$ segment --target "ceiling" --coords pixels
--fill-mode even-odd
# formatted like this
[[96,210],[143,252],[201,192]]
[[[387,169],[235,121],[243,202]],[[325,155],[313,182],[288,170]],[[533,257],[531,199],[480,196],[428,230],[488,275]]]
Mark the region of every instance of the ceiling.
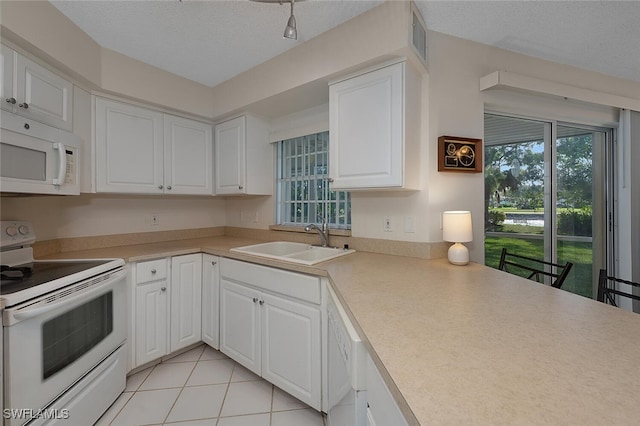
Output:
[[[324,32],[379,4],[381,0],[297,0],[294,10],[298,29],[298,40],[283,39],[282,35],[290,12],[290,4],[262,3],[245,0],[182,0],[103,1],[51,0],[52,4],[102,46],[176,74],[212,87]],[[640,1],[430,1],[420,0],[415,2],[424,17],[428,29],[540,58],[635,81],[640,81]]]

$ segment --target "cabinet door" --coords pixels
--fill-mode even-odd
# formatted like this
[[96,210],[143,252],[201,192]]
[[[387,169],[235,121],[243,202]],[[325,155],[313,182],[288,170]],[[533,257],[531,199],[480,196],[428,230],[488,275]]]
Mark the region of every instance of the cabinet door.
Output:
[[240,285],[221,277],[220,284],[220,350],[239,363],[260,376],[261,373],[260,322],[258,303],[260,294],[256,291],[245,286]]
[[72,111],[73,87],[71,83],[21,55],[17,55],[16,77],[17,91],[17,113],[61,129],[72,131]]
[[1,85],[0,88],[0,104],[2,108],[7,110],[12,111],[17,107],[16,100],[15,73],[14,69],[15,65],[15,51],[3,45],[0,45],[0,74]]
[[407,426],[408,424],[376,367],[370,357],[371,356],[367,356],[366,374],[367,392],[367,413],[368,423],[372,425],[382,425]]
[[196,121],[165,114],[164,119],[164,183],[167,193],[174,194],[213,194],[213,179],[212,175],[213,163],[213,149],[212,126]]
[[161,280],[142,284],[137,284],[135,288],[135,367],[158,358],[167,354],[167,329],[168,307],[167,280]]
[[202,253],[179,256],[171,258],[171,302],[170,353],[177,350],[201,341],[201,307],[202,285]]
[[215,349],[219,349],[219,332],[220,328],[219,321],[219,257],[207,254],[203,254],[202,300],[202,341]]
[[398,63],[330,85],[330,175],[333,180],[332,189],[348,189],[398,187],[403,185],[404,150],[404,94],[403,78],[404,63]]
[[95,112],[96,181],[97,192],[130,193],[145,193],[152,194],[163,193],[163,118],[161,113],[135,106],[96,97]]
[[316,307],[312,307],[276,296],[264,294],[260,302],[262,319],[262,376],[269,381],[317,410],[321,410],[321,349],[320,310]]
[[245,192],[246,136],[246,117],[242,116],[217,125],[215,128],[215,148],[216,194],[237,194]]

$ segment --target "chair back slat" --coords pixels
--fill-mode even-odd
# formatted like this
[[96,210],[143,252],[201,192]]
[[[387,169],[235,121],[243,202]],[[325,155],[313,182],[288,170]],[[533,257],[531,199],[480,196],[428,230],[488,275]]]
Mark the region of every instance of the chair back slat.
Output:
[[[608,275],[606,269],[601,269],[599,275],[597,300],[604,303],[610,304],[617,307],[616,299],[614,296],[626,297],[628,299],[640,301],[640,283],[636,283],[631,281],[611,276]],[[623,284],[631,287],[629,292],[621,290],[618,284]],[[635,293],[634,289],[638,289]]]
[[[530,272],[527,278],[541,283],[546,275],[552,279],[551,286],[556,288],[560,288],[566,279],[573,265],[571,262],[560,264],[537,259],[508,252],[506,248],[503,247],[499,264],[499,269],[506,272],[515,273],[513,270],[509,270],[509,266],[518,270]],[[553,272],[552,268],[555,268],[556,272]]]

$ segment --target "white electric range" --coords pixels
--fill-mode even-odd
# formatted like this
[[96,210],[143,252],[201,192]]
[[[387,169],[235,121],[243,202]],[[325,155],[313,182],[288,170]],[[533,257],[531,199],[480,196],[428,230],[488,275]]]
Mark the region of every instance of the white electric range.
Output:
[[19,221],[1,221],[0,226],[0,261],[1,265],[0,297],[4,306],[2,317],[4,345],[3,376],[4,425],[40,425],[52,420],[72,421],[72,424],[93,424],[124,389],[126,377],[127,302],[124,263],[122,259],[34,260],[31,244],[35,243],[35,234],[31,223]]

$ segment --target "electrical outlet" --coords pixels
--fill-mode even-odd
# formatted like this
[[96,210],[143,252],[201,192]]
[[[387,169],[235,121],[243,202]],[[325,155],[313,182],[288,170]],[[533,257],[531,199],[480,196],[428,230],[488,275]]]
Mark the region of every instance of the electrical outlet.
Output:
[[392,222],[390,217],[389,216],[385,216],[383,220],[383,231],[386,232],[391,232],[392,230]]
[[151,226],[155,226],[159,225],[159,216],[156,214],[152,214],[150,220],[150,224]]
[[258,211],[255,211],[254,214],[253,223],[258,223],[259,221],[259,215]]

